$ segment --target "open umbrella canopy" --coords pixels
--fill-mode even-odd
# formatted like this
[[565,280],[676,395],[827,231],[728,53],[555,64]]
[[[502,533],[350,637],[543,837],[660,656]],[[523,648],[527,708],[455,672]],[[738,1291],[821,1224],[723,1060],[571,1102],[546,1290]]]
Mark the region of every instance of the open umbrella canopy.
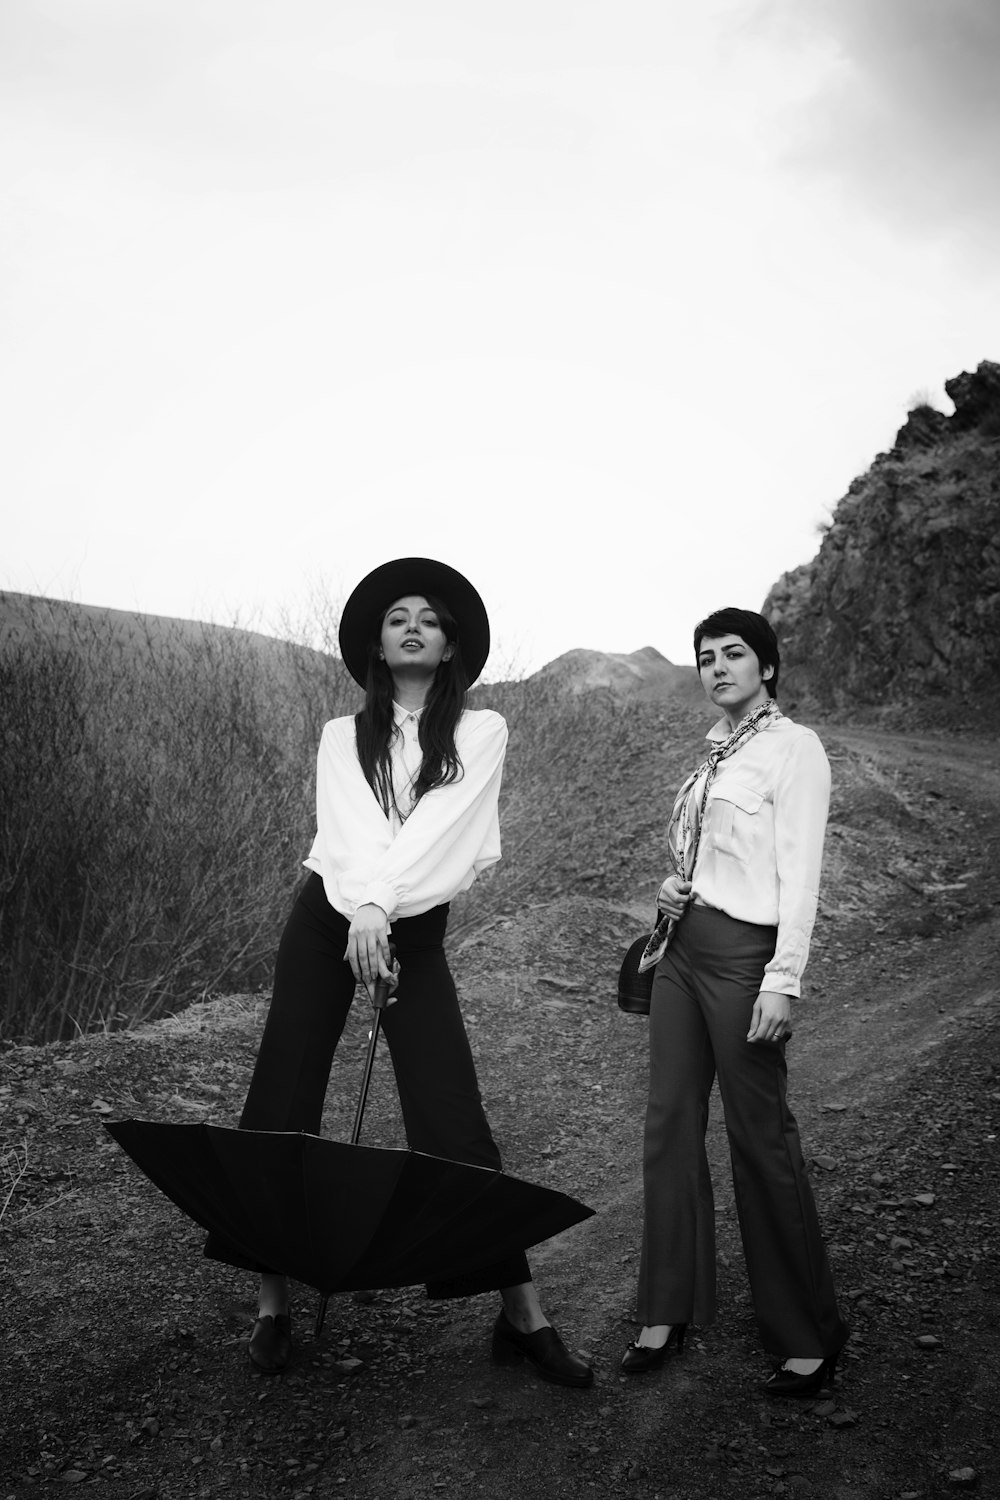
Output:
[[460,1163],[412,1151],[347,1144],[307,1134],[239,1130],[207,1124],[158,1123],[131,1119],[106,1123],[107,1130],[150,1179],[190,1217],[260,1267],[284,1273],[328,1296],[334,1292],[407,1285],[457,1278],[538,1243],[593,1215],[593,1210],[569,1196],[489,1168]]

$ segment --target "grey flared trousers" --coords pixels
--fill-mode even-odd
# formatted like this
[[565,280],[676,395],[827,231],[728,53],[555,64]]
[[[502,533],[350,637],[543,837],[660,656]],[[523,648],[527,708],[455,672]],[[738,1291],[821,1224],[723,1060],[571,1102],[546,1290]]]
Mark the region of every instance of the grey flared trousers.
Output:
[[655,971],[650,1010],[650,1082],[644,1146],[645,1220],[638,1293],[638,1317],[644,1325],[713,1322],[716,1309],[716,1264],[714,1199],[705,1144],[712,1081],[718,1077],[730,1150],[736,1202],[753,1302],[763,1349],[773,1357],[827,1358],[840,1350],[849,1332],[838,1310],[833,1280],[806,1171],[796,1122],[787,1105],[785,1043],[748,1043],[746,1037],[765,966],[774,951],[776,929],[737,921],[711,908],[691,905],[678,925],[672,943]]

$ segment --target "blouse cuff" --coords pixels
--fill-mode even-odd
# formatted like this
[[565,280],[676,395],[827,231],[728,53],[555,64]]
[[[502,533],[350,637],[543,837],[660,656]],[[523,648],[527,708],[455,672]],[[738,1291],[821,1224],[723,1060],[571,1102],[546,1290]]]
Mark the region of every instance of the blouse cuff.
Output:
[[366,888],[357,905],[375,904],[384,910],[390,921],[398,903],[398,894],[390,884],[382,882],[373,884]]
[[765,968],[760,990],[788,995],[792,999],[800,997],[801,985],[801,976]]

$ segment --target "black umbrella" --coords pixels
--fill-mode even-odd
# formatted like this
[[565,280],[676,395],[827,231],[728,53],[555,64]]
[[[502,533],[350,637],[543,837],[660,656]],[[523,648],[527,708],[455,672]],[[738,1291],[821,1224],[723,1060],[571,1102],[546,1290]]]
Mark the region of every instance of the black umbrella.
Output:
[[588,1218],[594,1211],[565,1194],[523,1181],[500,1170],[453,1161],[405,1149],[374,1148],[357,1145],[385,994],[377,994],[371,1040],[350,1144],[305,1134],[232,1129],[205,1123],[176,1124],[134,1120],[107,1122],[105,1127],[145,1174],[191,1218],[253,1262],[315,1287],[322,1296],[316,1331],[321,1330],[327,1297],[334,1292],[452,1280],[502,1260]]

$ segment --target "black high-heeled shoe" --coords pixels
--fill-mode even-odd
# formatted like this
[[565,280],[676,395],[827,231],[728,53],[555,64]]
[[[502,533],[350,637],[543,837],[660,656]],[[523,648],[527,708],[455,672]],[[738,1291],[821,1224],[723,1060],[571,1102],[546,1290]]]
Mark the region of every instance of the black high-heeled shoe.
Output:
[[824,1359],[815,1371],[809,1374],[802,1374],[782,1368],[776,1370],[761,1387],[764,1394],[771,1397],[810,1398],[818,1395],[824,1385],[833,1383],[839,1353]]
[[257,1316],[248,1344],[248,1354],[252,1363],[265,1374],[276,1374],[285,1369],[290,1359],[292,1346],[291,1316],[279,1314],[274,1316]]
[[632,1374],[640,1374],[661,1366],[672,1348],[679,1354],[682,1352],[686,1333],[687,1323],[674,1324],[664,1344],[655,1348],[636,1342],[631,1343],[626,1350],[621,1363],[622,1372]]

